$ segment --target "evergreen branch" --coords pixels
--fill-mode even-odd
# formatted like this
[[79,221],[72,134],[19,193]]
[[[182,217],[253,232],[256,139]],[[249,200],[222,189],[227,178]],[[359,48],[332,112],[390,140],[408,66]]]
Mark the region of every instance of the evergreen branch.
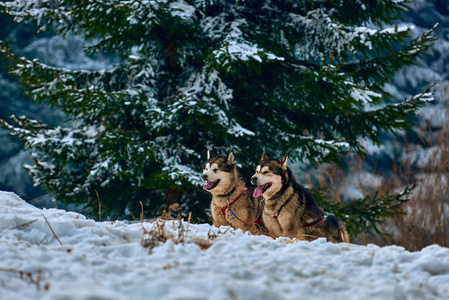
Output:
[[403,204],[411,200],[408,198],[416,187],[416,185],[405,187],[402,192],[395,194],[386,194],[379,197],[378,192],[373,196],[367,196],[362,199],[352,201],[345,203],[338,203],[326,198],[323,190],[314,190],[313,193],[322,207],[336,216],[345,222],[349,233],[354,236],[360,233],[376,233],[382,235],[388,235],[388,233],[381,231],[380,226],[384,224],[391,217],[400,214],[404,214],[403,208]]
[[352,63],[340,66],[341,71],[348,73],[355,73],[355,78],[369,85],[375,84],[378,85],[383,85],[392,75],[405,66],[413,64],[416,59],[423,56],[428,49],[433,45],[437,38],[432,35],[438,25],[438,22],[434,27],[415,39],[412,39],[404,48],[393,51],[383,56],[377,56],[371,59],[363,60],[356,63]]

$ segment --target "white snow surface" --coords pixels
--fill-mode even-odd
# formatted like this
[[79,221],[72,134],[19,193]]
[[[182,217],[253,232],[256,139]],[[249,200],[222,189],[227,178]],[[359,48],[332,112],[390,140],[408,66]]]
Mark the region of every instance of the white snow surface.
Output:
[[[183,243],[176,243],[171,240],[158,244],[149,254],[149,249],[142,246],[143,228],[151,229],[157,223],[96,222],[76,213],[55,209],[39,209],[29,204],[12,193],[0,191],[0,296],[1,300],[34,299],[193,299],[423,299],[449,299],[449,249],[434,245],[417,252],[409,252],[398,246],[379,247],[374,245],[334,244],[321,239],[310,242],[281,238],[274,240],[265,236],[254,236],[230,229],[212,227],[207,224],[190,224]],[[208,233],[217,235],[207,250],[202,250],[192,241],[196,238],[208,239]],[[177,221],[165,221],[166,232],[177,234]],[[183,222],[184,230],[188,222]]]

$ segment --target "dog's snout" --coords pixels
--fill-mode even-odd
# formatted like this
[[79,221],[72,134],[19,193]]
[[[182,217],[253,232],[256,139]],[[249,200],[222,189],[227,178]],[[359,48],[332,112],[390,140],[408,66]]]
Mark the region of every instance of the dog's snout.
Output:
[[257,183],[257,177],[256,176],[252,176],[250,180],[251,182],[251,184],[256,185]]
[[201,179],[204,181],[206,181],[208,177],[206,174],[202,174]]

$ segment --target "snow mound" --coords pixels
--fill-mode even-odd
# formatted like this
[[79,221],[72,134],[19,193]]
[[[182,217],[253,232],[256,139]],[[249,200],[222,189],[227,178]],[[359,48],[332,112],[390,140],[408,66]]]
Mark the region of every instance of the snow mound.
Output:
[[[181,243],[178,234],[180,224],[186,231],[188,223],[175,221],[128,224],[124,222],[96,222],[76,213],[55,209],[39,209],[27,203],[12,193],[0,192],[0,294],[2,300],[35,299],[162,299],[170,300],[205,299],[338,299],[449,299],[449,249],[434,245],[417,252],[409,252],[400,247],[361,246],[350,244],[335,244],[319,239],[312,242],[298,241],[282,238],[274,240],[265,236],[254,236],[227,228],[217,228],[204,224],[189,224],[189,229]],[[156,243],[152,249],[142,246],[150,231],[161,227],[169,237],[168,241]],[[205,242],[200,248],[198,241]]]

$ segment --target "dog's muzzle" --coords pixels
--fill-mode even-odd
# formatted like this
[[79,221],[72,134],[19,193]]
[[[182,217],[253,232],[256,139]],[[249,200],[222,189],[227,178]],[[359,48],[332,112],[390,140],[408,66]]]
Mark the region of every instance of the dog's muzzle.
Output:
[[252,185],[257,185],[257,177],[256,176],[252,176],[250,180]]
[[201,178],[203,181],[207,181],[208,177],[206,174],[202,174]]

